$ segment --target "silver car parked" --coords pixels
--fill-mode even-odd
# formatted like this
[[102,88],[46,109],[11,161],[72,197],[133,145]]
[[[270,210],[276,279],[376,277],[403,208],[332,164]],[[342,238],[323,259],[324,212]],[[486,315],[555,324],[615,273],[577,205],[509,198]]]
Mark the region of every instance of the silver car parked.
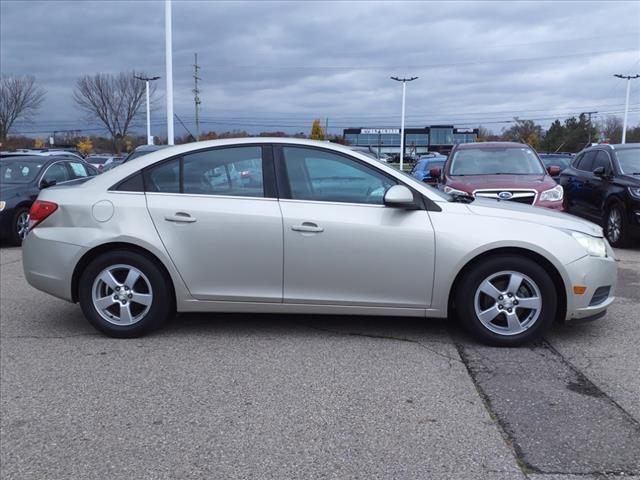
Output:
[[554,321],[601,317],[614,299],[616,262],[599,226],[575,217],[513,202],[448,195],[367,156],[339,145],[295,139],[252,138],[202,142],[166,148],[138,158],[79,185],[43,189],[30,212],[30,231],[24,243],[23,263],[27,280],[34,287],[72,302],[79,302],[87,319],[99,330],[114,337],[134,337],[158,327],[175,312],[251,312],[379,315],[447,318],[454,313],[479,340],[496,345],[518,345],[542,334]]

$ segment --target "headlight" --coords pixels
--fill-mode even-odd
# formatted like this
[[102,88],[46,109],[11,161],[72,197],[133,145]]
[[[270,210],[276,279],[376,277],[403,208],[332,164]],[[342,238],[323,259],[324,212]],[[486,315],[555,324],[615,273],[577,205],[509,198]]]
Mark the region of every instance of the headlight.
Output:
[[453,188],[449,186],[445,186],[444,188],[444,192],[448,194],[457,195],[464,195],[466,196],[471,195],[467,192],[456,189]]
[[540,194],[540,201],[561,201],[563,198],[563,188],[561,185],[557,185],[557,186],[551,189],[544,191]]
[[0,201],[0,211],[3,211],[6,205],[6,202],[4,201]]
[[582,246],[586,249],[589,255],[597,257],[606,257],[607,253],[606,244],[604,238],[598,237],[593,237],[593,236],[574,231],[569,232],[573,238]]
[[[628,190],[631,196],[635,198],[640,199],[640,187],[628,187]],[[0,209],[1,211],[1,207]]]

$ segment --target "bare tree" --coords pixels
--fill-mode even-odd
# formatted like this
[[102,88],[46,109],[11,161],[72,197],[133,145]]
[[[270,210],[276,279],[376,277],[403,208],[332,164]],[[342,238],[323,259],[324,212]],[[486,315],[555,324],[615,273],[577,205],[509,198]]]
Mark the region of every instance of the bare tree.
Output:
[[621,143],[623,124],[622,119],[616,116],[608,116],[601,120],[598,124],[598,128],[601,133],[603,138],[611,143]]
[[[137,118],[145,101],[145,83],[133,78],[138,72],[125,72],[115,75],[98,73],[92,76],[86,75],[78,79],[74,91],[74,100],[78,107],[87,114],[89,120],[103,125],[111,135],[113,146],[116,152],[120,153],[122,146],[122,141]],[[151,85],[151,94],[155,93],[155,86]]]
[[0,143],[6,142],[7,136],[15,121],[19,119],[26,121],[30,121],[33,117],[43,102],[46,93],[44,89],[38,86],[33,76],[2,75],[0,82]]

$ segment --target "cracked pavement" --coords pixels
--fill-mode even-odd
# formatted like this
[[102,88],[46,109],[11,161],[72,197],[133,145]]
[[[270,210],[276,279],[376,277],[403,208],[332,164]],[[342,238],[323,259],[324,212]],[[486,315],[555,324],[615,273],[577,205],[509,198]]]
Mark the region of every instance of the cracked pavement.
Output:
[[577,326],[557,326],[542,344],[523,349],[495,349],[479,346],[448,322],[392,318],[259,315],[181,315],[160,332],[142,339],[114,340],[94,332],[77,307],[34,290],[24,282],[19,249],[0,249],[0,477],[9,479],[124,478],[284,478],[505,479],[564,480],[638,477],[637,455],[640,406],[639,352],[640,250],[620,251],[620,297],[604,320]]

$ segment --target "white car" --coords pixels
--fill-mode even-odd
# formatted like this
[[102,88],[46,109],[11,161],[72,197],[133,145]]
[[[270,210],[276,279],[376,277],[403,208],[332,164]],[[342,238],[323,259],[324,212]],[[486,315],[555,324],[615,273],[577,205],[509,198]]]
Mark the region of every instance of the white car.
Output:
[[26,279],[34,287],[80,305],[87,319],[99,330],[114,337],[133,337],[158,327],[175,312],[250,312],[378,315],[446,318],[454,313],[479,340],[496,345],[519,345],[543,334],[554,321],[602,317],[614,299],[617,262],[599,226],[573,216],[513,202],[444,194],[385,164],[341,145],[288,138],[250,138],[209,141],[175,146],[144,155],[80,184],[42,189],[30,212],[30,230],[22,246]]

